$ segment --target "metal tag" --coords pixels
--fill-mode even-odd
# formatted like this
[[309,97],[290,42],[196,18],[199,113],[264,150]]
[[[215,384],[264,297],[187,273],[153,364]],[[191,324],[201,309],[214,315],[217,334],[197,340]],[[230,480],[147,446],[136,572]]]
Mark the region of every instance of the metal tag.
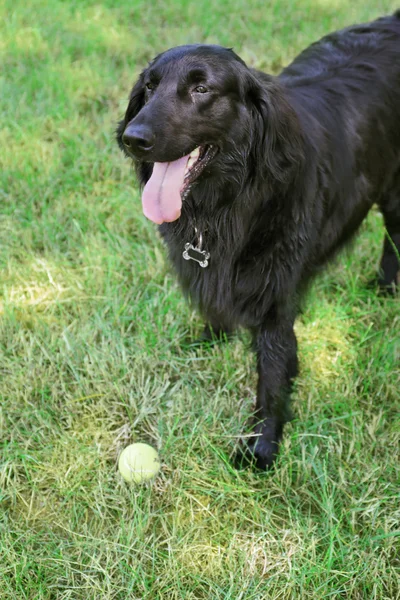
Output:
[[208,267],[210,257],[210,253],[197,247],[195,247],[189,243],[185,243],[185,249],[182,255],[185,260],[193,260],[199,264],[203,268]]

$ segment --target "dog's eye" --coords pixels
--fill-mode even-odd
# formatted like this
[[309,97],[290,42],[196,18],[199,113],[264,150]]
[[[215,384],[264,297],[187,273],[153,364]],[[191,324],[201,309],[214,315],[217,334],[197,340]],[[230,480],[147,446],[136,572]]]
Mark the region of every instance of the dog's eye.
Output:
[[151,82],[147,82],[145,85],[146,89],[149,91],[153,91],[156,87],[156,85],[155,84]]
[[207,93],[209,91],[208,88],[202,85],[199,85],[194,88],[194,92],[204,94],[202,93]]

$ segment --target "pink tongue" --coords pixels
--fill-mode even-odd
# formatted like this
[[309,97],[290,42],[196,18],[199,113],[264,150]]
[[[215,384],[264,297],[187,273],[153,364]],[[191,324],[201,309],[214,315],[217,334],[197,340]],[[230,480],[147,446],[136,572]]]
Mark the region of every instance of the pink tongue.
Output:
[[182,202],[180,193],[183,186],[185,169],[189,158],[189,154],[177,160],[169,163],[154,163],[153,172],[143,191],[142,198],[143,212],[146,217],[158,224],[174,221],[179,218],[181,212]]

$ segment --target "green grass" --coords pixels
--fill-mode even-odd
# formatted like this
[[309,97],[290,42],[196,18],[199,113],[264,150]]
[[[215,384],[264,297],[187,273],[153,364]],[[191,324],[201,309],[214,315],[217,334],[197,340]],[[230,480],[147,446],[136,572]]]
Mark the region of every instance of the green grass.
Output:
[[[162,49],[178,44],[201,41],[233,46],[250,64],[275,73],[305,46],[331,30],[395,10],[398,1],[297,0],[293,2],[229,0],[196,2],[102,1],[4,1],[0,8],[1,110],[0,255],[0,598],[42,600],[210,599],[257,600],[342,598],[388,600],[399,598],[399,449],[400,327],[398,298],[379,298],[364,286],[377,269],[383,236],[382,218],[373,211],[352,251],[344,255],[314,285],[305,311],[297,323],[301,368],[294,399],[295,420],[289,425],[275,474],[234,471],[229,459],[250,415],[254,403],[255,371],[245,334],[228,345],[194,351],[184,345],[186,337],[199,334],[203,324],[184,301],[167,264],[153,225],[143,218],[132,170],[116,148],[112,132],[124,109],[130,86],[145,62]],[[153,484],[132,488],[121,480],[116,469],[117,454],[130,441],[149,441],[160,450],[163,471]]]

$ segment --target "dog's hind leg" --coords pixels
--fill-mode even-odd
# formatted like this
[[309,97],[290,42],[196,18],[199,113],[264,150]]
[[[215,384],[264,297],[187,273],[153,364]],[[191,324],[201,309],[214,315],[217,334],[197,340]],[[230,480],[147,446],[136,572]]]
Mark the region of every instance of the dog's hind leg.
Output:
[[215,324],[207,323],[199,339],[200,342],[209,343],[213,343],[221,341],[227,341],[233,336],[233,331],[225,326],[223,327]]
[[395,185],[391,187],[390,191],[383,197],[379,204],[380,209],[383,215],[386,229],[386,233],[383,246],[383,252],[380,265],[380,269],[378,283],[381,290],[393,294],[395,290],[400,288],[400,170],[395,179]]
[[209,322],[207,322],[200,336],[194,339],[187,339],[185,343],[188,347],[210,346],[231,340],[234,334],[234,330],[225,326],[221,326],[217,324],[212,324]]

